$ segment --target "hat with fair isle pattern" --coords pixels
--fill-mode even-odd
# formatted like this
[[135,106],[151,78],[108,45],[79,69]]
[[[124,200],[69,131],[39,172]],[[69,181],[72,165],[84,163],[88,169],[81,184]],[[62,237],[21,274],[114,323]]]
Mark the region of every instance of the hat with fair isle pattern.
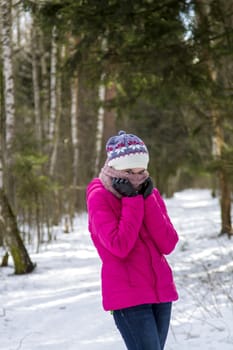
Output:
[[147,148],[143,141],[137,136],[132,134],[128,134],[124,131],[119,131],[117,136],[113,136],[107,141],[106,148],[108,160],[108,166],[112,167],[117,170],[131,169],[136,168],[142,168],[147,169],[148,164],[149,160],[149,156]]

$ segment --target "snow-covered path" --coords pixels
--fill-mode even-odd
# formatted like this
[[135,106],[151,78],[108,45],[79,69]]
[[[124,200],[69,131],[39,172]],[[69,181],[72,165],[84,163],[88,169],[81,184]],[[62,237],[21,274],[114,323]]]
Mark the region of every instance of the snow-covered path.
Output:
[[[61,227],[56,229],[57,240],[51,244],[42,246],[40,254],[31,254],[32,259],[37,262],[37,268],[34,273],[23,276],[14,276],[12,267],[0,270],[0,350],[125,350],[124,345],[114,325],[112,316],[102,310],[101,302],[99,274],[100,270],[100,262],[89,237],[86,213],[76,218],[74,232],[68,235],[63,233]],[[233,350],[233,243],[225,237],[217,237],[219,229],[220,220],[218,200],[212,199],[208,190],[187,190],[175,194],[174,198],[166,200],[169,214],[180,235],[180,241],[174,253],[168,259],[173,268],[180,298],[173,306],[173,315],[166,350]]]

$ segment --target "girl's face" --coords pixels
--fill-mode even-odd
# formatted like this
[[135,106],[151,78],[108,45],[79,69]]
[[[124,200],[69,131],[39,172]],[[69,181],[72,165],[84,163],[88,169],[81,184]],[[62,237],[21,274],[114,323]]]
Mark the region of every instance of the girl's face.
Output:
[[143,168],[133,168],[131,169],[125,169],[124,171],[128,173],[129,174],[137,175],[141,175],[147,170]]

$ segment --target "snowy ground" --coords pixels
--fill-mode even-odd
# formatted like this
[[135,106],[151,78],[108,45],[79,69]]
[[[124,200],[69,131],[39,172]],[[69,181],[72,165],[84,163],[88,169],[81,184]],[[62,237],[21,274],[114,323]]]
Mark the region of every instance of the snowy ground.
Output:
[[[100,265],[99,260],[90,240],[87,228],[86,213],[76,218],[74,232],[70,234],[64,234],[60,228],[57,233],[57,240],[51,244],[42,246],[40,254],[31,254],[32,260],[37,262],[37,269],[32,274],[20,276],[14,276],[12,267],[0,269],[0,350],[125,350],[124,346],[113,322],[112,315],[102,310],[101,301],[99,275]],[[233,242],[225,237],[218,237],[220,218],[218,200],[212,199],[208,190],[187,190],[182,192],[176,193],[175,197],[166,201],[170,216],[180,235],[180,241],[174,253],[168,259],[173,268],[180,297],[179,301],[174,303],[172,321],[167,343],[166,350],[233,350]]]

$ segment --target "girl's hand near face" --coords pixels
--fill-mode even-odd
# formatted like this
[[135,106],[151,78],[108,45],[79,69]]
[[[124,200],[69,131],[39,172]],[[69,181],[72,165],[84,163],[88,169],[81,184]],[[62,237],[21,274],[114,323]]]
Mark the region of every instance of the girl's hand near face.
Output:
[[126,197],[133,197],[137,195],[138,195],[138,191],[134,188],[128,179],[117,178],[113,178],[112,183],[113,188],[119,193],[123,196]]

